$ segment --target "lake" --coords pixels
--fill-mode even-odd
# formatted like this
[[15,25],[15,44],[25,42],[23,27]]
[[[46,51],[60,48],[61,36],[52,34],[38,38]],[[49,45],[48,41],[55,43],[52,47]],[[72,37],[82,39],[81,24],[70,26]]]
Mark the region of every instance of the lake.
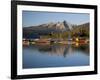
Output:
[[85,66],[89,65],[90,61],[89,47],[88,43],[87,45],[78,45],[80,44],[72,45],[61,45],[57,44],[49,45],[41,44],[43,45],[31,45],[23,46],[23,67],[24,69],[33,68],[41,68],[56,67],[66,67],[81,66]]

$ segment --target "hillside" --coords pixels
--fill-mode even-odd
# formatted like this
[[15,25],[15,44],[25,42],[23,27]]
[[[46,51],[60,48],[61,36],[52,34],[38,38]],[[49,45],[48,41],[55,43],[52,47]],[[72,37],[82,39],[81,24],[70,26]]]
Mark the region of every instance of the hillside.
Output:
[[83,23],[85,24],[78,25],[73,27],[72,34],[72,36],[77,37],[77,36],[81,37],[85,37],[83,36],[88,37],[89,37],[89,28],[90,24],[88,23]]
[[63,35],[63,38],[69,35],[68,34],[70,31],[72,37],[73,36],[89,36],[89,23],[85,23],[80,25],[74,25],[70,24],[66,21],[62,21],[64,22],[58,22],[56,23],[52,22],[45,24],[43,24],[36,26],[23,27],[23,38],[38,38],[42,35],[45,35],[50,36],[52,33],[52,36],[57,36],[59,33],[62,37]]

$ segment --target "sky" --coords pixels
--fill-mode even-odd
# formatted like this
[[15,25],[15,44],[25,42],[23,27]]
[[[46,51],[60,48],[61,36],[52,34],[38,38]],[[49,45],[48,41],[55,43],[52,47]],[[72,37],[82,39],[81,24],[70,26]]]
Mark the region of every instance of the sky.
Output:
[[23,11],[22,14],[22,26],[25,27],[34,26],[47,23],[52,22],[63,22],[64,20],[72,24],[78,24],[76,25],[81,24],[88,22],[89,22],[89,16],[90,18],[89,14],[85,13],[69,13],[65,12],[67,13],[63,12],[46,12],[40,11],[42,12],[36,11]]

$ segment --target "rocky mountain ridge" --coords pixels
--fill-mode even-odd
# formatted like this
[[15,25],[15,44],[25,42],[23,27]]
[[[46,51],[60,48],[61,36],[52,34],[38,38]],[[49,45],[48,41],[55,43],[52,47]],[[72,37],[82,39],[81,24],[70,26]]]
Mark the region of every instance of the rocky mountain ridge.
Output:
[[74,26],[66,21],[62,21],[64,22],[58,22],[56,23],[52,22],[45,24],[43,24],[36,26],[23,27],[23,37],[32,37],[36,36],[49,34],[54,33],[60,33],[64,32],[73,31],[75,28],[86,27],[82,25],[87,25],[89,28],[89,23],[85,23],[81,25],[77,25],[76,27],[76,25]]

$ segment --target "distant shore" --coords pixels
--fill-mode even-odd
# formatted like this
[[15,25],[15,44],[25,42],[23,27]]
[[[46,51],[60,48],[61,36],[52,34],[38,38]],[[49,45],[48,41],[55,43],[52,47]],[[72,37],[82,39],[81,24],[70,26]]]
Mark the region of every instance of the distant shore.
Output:
[[31,45],[29,44],[34,45],[36,44],[37,45],[44,45],[57,44],[67,44],[65,45],[70,44],[75,45],[73,44],[81,45],[88,44],[89,43],[89,39],[87,38],[76,38],[74,39],[65,40],[61,39],[23,39],[23,43],[22,41],[23,45]]

